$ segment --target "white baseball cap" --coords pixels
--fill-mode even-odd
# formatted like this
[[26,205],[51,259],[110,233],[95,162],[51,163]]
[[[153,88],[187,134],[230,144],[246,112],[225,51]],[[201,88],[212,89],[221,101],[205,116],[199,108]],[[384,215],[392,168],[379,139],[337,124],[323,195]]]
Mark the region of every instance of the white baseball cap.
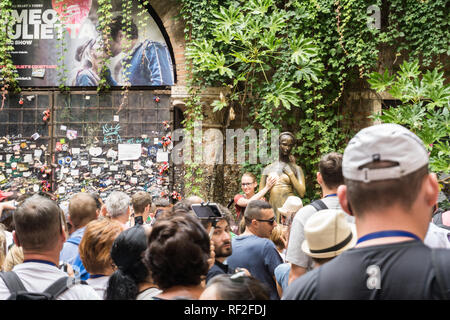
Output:
[[[401,125],[387,123],[376,125],[365,128],[360,131],[351,139],[346,148],[343,155],[343,176],[347,179],[366,182],[379,180],[396,179],[411,173],[428,164],[428,153],[422,141],[413,133]],[[362,167],[366,165],[378,161],[388,161],[398,164],[390,167],[371,169]]]

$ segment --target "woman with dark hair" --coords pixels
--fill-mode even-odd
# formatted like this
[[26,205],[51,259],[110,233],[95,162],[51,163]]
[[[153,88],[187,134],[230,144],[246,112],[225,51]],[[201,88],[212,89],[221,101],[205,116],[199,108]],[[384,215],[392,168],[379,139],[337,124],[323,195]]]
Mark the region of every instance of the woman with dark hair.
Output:
[[163,292],[154,298],[162,300],[171,299],[198,299],[204,289],[201,283],[202,277],[206,275],[209,269],[210,247],[210,239],[205,229],[197,219],[188,214],[184,215],[177,215],[156,222],[150,234],[148,244],[148,249],[146,250],[144,260],[150,270],[152,278],[155,283]]
[[269,292],[265,285],[260,281],[250,276],[245,275],[245,272],[239,272],[232,275],[228,274],[221,274],[214,277],[209,281],[206,288],[200,297],[200,300],[269,300]]
[[106,292],[105,300],[147,300],[161,292],[153,283],[150,276],[149,271],[143,262],[142,257],[147,247],[147,234],[150,229],[146,226],[141,225],[137,225],[120,233],[114,242],[111,251],[111,257],[114,263],[117,268],[110,278],[108,284]]

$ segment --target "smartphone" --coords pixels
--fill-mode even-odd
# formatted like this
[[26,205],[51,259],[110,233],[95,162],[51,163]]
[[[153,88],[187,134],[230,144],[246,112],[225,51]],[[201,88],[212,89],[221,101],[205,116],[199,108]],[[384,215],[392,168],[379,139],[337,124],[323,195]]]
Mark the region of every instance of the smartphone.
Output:
[[213,223],[212,224],[209,234],[209,238],[211,239],[214,232],[215,226],[215,221],[216,221],[224,216],[223,215],[216,203],[209,203],[209,202],[205,204],[204,203],[200,204],[193,204],[191,205],[192,209],[195,213],[199,219],[209,220]]
[[135,225],[142,225],[143,223],[143,217],[141,216],[136,216],[135,215],[134,220]]
[[203,203],[201,204],[192,204],[192,210],[194,211],[198,218],[203,219],[214,219],[221,218],[224,216],[223,215],[216,203],[209,203],[205,204]]

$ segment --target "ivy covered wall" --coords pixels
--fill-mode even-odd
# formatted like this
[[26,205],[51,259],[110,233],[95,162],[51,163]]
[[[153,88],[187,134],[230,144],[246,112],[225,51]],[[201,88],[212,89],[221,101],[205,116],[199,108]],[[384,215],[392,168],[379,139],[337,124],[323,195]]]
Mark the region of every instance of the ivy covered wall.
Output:
[[[448,71],[449,37],[449,25],[447,1],[395,1],[337,0],[291,1],[263,0],[237,1],[207,1],[181,0],[183,17],[186,22],[187,53],[193,77],[188,85],[192,87],[225,86],[230,89],[229,94],[211,103],[213,110],[235,115],[234,120],[221,123],[225,127],[244,127],[290,130],[296,135],[298,142],[294,152],[298,163],[307,174],[307,200],[318,196],[319,189],[314,177],[320,156],[331,151],[342,151],[348,141],[359,128],[370,124],[373,111],[381,111],[381,96],[374,93],[367,82],[369,75],[375,71],[383,72],[387,69],[394,73],[405,60],[418,59],[422,70],[430,69],[436,66]],[[243,165],[242,170],[250,170],[259,176],[262,165]],[[205,108],[192,101],[191,113],[198,112]],[[194,167],[192,171],[194,177],[198,169]]]
[[[388,0],[318,0],[310,1],[288,0],[169,0],[165,1],[149,0],[149,4],[164,28],[173,51],[177,78],[170,97],[172,111],[175,107],[184,112],[182,126],[191,130],[196,120],[204,121],[206,129],[214,127],[224,133],[227,128],[276,129],[293,132],[298,140],[294,155],[306,174],[307,188],[305,203],[318,196],[319,189],[315,179],[318,160],[322,154],[332,151],[341,151],[357,129],[370,124],[372,112],[381,109],[381,95],[373,92],[367,81],[371,72],[396,72],[404,61],[417,58],[423,71],[436,67],[442,67],[448,83],[449,25],[447,1]],[[210,165],[187,163],[174,169],[176,189],[186,195],[197,194],[226,204],[240,189],[239,180],[243,171],[252,171],[259,177],[262,164],[229,165],[225,164]],[[3,92],[14,85],[10,68],[4,68]],[[0,51],[1,64],[11,67],[7,55]],[[101,4],[106,18],[108,0],[100,0]],[[218,88],[214,94],[203,94],[207,88]],[[1,0],[2,10],[7,10],[9,1]],[[7,39],[2,37],[0,43],[5,44]]]

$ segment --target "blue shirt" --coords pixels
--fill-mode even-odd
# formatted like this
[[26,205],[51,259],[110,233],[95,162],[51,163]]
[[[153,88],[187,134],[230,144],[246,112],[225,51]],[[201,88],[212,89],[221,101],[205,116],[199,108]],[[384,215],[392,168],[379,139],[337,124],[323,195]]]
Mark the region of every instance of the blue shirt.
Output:
[[90,275],[85,268],[82,261],[79,252],[72,263],[72,267],[73,269],[75,274],[75,278],[83,280],[85,280],[85,281],[89,279]]
[[[85,68],[87,69],[80,70],[77,75],[76,78],[74,86],[81,86],[85,87],[92,86],[97,86],[100,80],[99,75],[98,75],[91,69]],[[118,85],[116,81],[112,78],[110,70],[108,69],[105,74],[105,78],[107,82],[110,86],[116,86]]]
[[166,45],[155,41],[147,40],[138,44],[132,53],[130,58],[125,60],[125,65],[127,65],[123,71],[124,74],[128,74],[129,81],[131,85],[153,86],[172,85],[174,84],[174,79],[172,62],[169,51]]
[[74,264],[73,263],[78,254],[78,245],[71,242],[71,241],[76,242],[79,244],[84,234],[85,228],[86,227],[81,227],[83,228],[78,229],[72,233],[68,240],[65,242],[63,248],[60,253],[60,261],[66,262],[70,264]]
[[288,286],[289,275],[291,268],[291,267],[290,263],[283,263],[276,267],[274,272],[276,280],[283,290],[285,290]]
[[97,86],[99,81],[99,77],[90,69],[83,69],[77,74],[76,79],[75,86]]
[[271,240],[253,235],[237,236],[232,241],[232,255],[226,260],[230,270],[234,271],[238,267],[245,268],[250,272],[253,277],[259,280],[266,285],[269,290],[271,300],[279,300],[279,298],[274,277],[274,271],[277,266],[283,263],[283,262],[274,244]]

